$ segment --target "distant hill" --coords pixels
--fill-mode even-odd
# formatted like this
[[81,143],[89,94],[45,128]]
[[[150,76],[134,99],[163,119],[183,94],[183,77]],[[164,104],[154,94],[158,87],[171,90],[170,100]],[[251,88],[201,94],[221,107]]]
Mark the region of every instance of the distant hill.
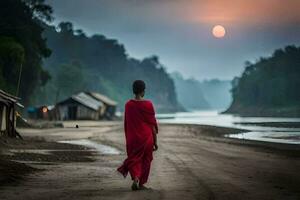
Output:
[[201,81],[196,80],[191,78],[185,80],[180,73],[174,71],[171,75],[175,83],[176,88],[176,92],[178,95],[178,101],[186,108],[190,110],[222,110],[227,109],[231,102],[231,97],[230,93],[231,85],[230,81],[225,81],[216,79]]
[[206,110],[211,108],[211,107],[203,95],[200,82],[194,79],[184,79],[180,73],[176,72],[170,74],[174,81],[178,100],[186,109],[191,110]]
[[45,26],[45,30],[44,35],[47,40],[47,45],[52,51],[51,56],[44,60],[45,69],[50,72],[51,80],[43,87],[36,91],[34,102],[37,104],[54,103],[65,98],[73,93],[85,90],[96,91],[104,94],[119,102],[119,108],[122,109],[126,100],[132,97],[131,85],[134,80],[141,79],[145,81],[147,86],[145,98],[152,99],[155,104],[157,111],[164,112],[170,112],[182,110],[177,100],[174,83],[160,62],[158,56],[151,56],[142,60],[135,59],[128,55],[124,46],[114,39],[109,39],[102,35],[94,35],[90,37],[86,36],[82,30],[74,30],[72,24],[68,22],[63,22],[57,27]]
[[255,63],[245,62],[245,69],[240,77],[236,77],[233,81],[233,87],[232,92],[233,102],[226,112],[229,113],[239,114],[245,116],[265,116],[288,117],[300,117],[300,58],[300,48],[295,46],[288,46],[283,49],[279,49],[275,50],[272,56],[267,58],[261,58]]
[[231,85],[231,81],[227,80],[212,79],[210,80],[206,80],[201,82],[201,87],[203,94],[205,98],[213,109],[217,110],[222,111],[226,109],[230,106],[232,99],[230,91],[232,86]]

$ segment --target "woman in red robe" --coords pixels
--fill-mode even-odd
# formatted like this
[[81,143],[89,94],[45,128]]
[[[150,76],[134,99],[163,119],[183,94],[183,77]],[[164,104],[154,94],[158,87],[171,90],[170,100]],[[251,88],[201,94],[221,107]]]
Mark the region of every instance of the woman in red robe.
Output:
[[153,105],[151,101],[143,99],[145,92],[145,83],[141,80],[136,80],[133,84],[133,93],[135,94],[135,98],[128,101],[125,106],[124,123],[124,128],[125,132],[126,142],[127,157],[123,163],[118,169],[119,173],[120,172],[125,178],[129,172],[133,181],[132,190],[147,189],[144,185],[147,182],[153,157],[152,152],[158,149],[156,135],[158,132],[158,128],[155,116],[155,113]]

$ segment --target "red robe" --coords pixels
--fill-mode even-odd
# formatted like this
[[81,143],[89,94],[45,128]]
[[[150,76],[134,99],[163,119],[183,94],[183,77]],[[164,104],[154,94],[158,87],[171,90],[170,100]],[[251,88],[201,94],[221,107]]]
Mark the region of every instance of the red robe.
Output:
[[153,131],[158,132],[157,122],[156,121],[154,108],[152,102],[148,100],[128,100],[125,106],[124,123],[124,128],[125,132],[126,142],[127,157],[123,163],[118,169],[118,170],[125,178],[129,172],[133,180],[136,176],[140,180],[140,184],[146,183],[149,175],[150,170],[151,162],[153,158],[152,154],[153,152]]

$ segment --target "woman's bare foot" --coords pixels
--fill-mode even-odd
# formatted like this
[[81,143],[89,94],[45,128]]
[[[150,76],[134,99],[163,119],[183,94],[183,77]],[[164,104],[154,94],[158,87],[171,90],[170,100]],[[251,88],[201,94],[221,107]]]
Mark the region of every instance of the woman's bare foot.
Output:
[[143,185],[139,185],[139,190],[150,190],[152,189]]
[[131,188],[133,191],[139,190],[139,179],[137,178],[136,177],[133,181]]

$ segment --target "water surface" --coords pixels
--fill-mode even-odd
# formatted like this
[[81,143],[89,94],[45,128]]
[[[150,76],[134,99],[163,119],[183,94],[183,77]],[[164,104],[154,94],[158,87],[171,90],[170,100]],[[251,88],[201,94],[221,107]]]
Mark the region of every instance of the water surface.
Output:
[[177,123],[193,124],[208,125],[225,127],[234,128],[238,128],[248,130],[244,133],[238,134],[231,134],[225,136],[227,137],[262,141],[295,144],[300,144],[300,128],[277,127],[239,124],[240,123],[250,123],[273,122],[300,122],[300,118],[285,118],[263,117],[241,117],[228,114],[221,114],[217,111],[193,111],[191,112],[183,112],[167,114],[157,114],[158,121],[161,123],[172,123],[179,124]]

